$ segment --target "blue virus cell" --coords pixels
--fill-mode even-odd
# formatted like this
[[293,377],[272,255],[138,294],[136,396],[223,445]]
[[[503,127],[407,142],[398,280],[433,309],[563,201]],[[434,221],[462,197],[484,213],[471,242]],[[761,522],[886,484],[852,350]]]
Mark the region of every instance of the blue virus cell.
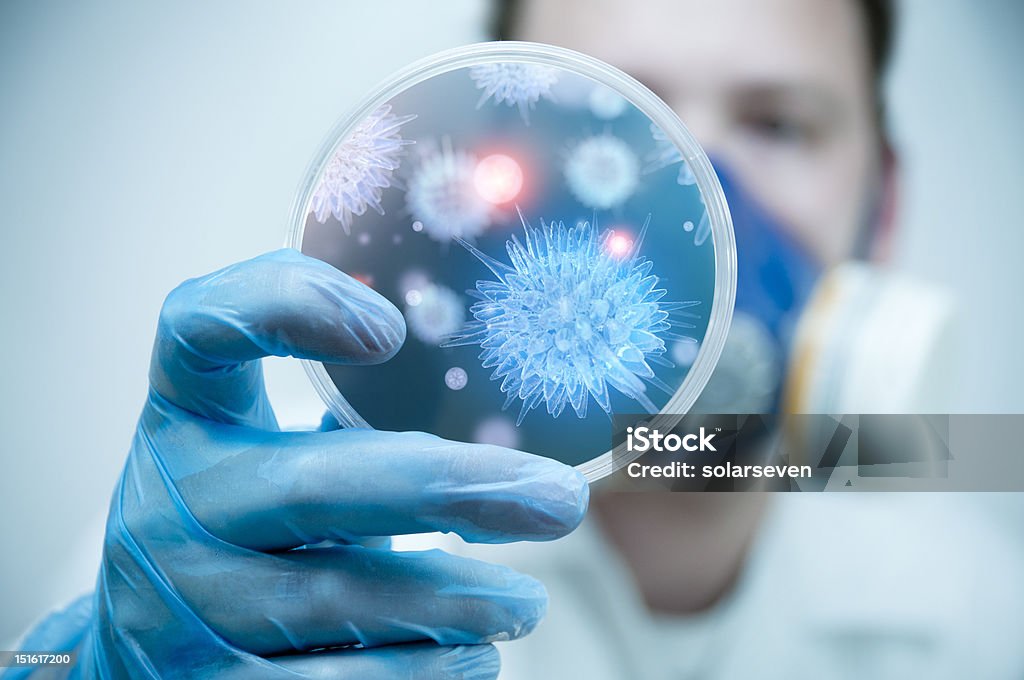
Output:
[[647,224],[628,252],[618,253],[609,247],[614,231],[600,231],[585,221],[568,228],[561,222],[545,224],[534,230],[523,220],[525,243],[514,235],[505,245],[512,266],[499,262],[465,241],[459,241],[493,273],[497,280],[479,280],[471,293],[477,300],[470,309],[473,319],[442,346],[479,345],[483,368],[494,368],[491,377],[506,395],[504,409],[521,400],[517,426],[530,410],[545,402],[548,413],[557,418],[569,404],[580,418],[585,418],[590,397],[607,413],[611,413],[610,388],[615,389],[653,413],[657,408],[646,392],[648,383],[671,395],[674,390],[656,376],[651,364],[672,368],[673,364],[665,358],[666,340],[684,338],[672,329],[695,327],[670,317],[672,312],[693,306],[698,302],[666,302],[657,276],[651,274],[653,263],[638,254]]
[[469,70],[470,77],[482,93],[477,109],[492,98],[496,104],[504,103],[508,106],[517,106],[524,122],[529,123],[529,112],[541,98],[551,98],[551,89],[558,79],[557,69],[545,65],[522,63],[492,63],[472,66]]
[[391,105],[384,105],[369,114],[339,146],[325,168],[322,178],[312,197],[311,210],[317,220],[324,224],[332,214],[348,234],[354,216],[363,215],[368,207],[383,215],[384,211],[381,201],[383,189],[391,187],[394,173],[399,167],[404,146],[414,142],[401,138],[400,127],[414,119],[415,115],[397,116],[391,113]]
[[462,300],[453,290],[437,284],[429,283],[423,287],[409,290],[405,295],[407,305],[405,315],[409,331],[422,342],[433,345],[438,345],[446,338],[460,329],[465,321],[465,310]]
[[696,179],[689,164],[684,160],[681,153],[674,143],[669,139],[662,129],[655,124],[651,124],[650,129],[655,145],[655,150],[648,155],[645,172],[653,172],[676,164],[680,164],[677,180],[678,185],[691,186],[696,184]]
[[640,161],[627,143],[610,133],[603,133],[583,139],[570,150],[565,160],[564,173],[569,188],[574,197],[585,206],[597,210],[605,210],[619,206],[634,194],[640,180]]
[[455,237],[472,238],[483,232],[492,222],[495,207],[479,195],[474,184],[474,175],[477,165],[477,158],[472,154],[460,149],[453,149],[450,140],[444,139],[441,144],[419,144],[419,159],[412,171],[406,194],[406,204],[409,211],[422,231],[439,242],[446,243]]

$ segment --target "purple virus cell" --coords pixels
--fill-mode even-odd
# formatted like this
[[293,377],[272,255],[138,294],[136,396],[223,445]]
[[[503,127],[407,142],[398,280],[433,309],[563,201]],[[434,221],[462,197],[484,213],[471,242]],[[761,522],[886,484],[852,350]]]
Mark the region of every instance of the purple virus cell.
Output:
[[457,366],[448,369],[445,374],[444,381],[447,387],[454,391],[458,391],[464,388],[468,383],[468,373],[462,368]]
[[325,223],[332,214],[348,234],[354,216],[363,215],[368,207],[383,215],[384,211],[381,200],[383,190],[391,186],[394,173],[399,167],[404,146],[414,142],[401,138],[400,127],[414,119],[415,115],[396,116],[392,114],[390,105],[384,105],[368,115],[338,147],[327,165],[311,200],[311,212],[320,223]]
[[446,243],[455,237],[472,238],[483,232],[492,222],[495,207],[479,195],[474,184],[474,175],[477,165],[475,156],[463,150],[453,149],[449,139],[445,139],[440,146],[433,144],[423,144],[419,146],[418,161],[412,171],[406,194],[407,208],[416,221],[412,224],[414,230],[424,232],[437,241]]
[[662,129],[655,124],[651,124],[650,128],[655,144],[655,150],[648,155],[645,172],[653,172],[680,163],[677,179],[678,184],[684,186],[691,186],[696,184],[696,179],[689,164],[684,160],[681,153],[674,143],[669,139]]
[[470,77],[482,93],[477,109],[492,98],[496,104],[504,103],[508,106],[517,106],[524,122],[529,123],[529,112],[541,98],[551,98],[551,89],[558,79],[557,69],[543,65],[523,63],[493,63],[472,66],[469,70]]
[[669,313],[699,304],[695,302],[663,302],[666,291],[658,287],[659,278],[651,273],[653,263],[638,254],[647,224],[628,252],[616,252],[608,245],[614,234],[611,230],[600,231],[585,221],[569,228],[556,221],[534,230],[523,220],[525,243],[515,236],[505,245],[512,266],[497,261],[462,239],[461,243],[493,273],[497,280],[479,280],[472,294],[479,300],[470,308],[473,319],[441,346],[479,345],[484,349],[479,355],[483,368],[495,368],[491,376],[507,396],[503,409],[521,400],[517,426],[530,410],[545,402],[548,413],[557,418],[569,404],[580,418],[585,417],[590,396],[607,413],[611,413],[610,387],[634,400],[650,413],[658,410],[646,392],[648,383],[671,395],[674,390],[656,376],[651,364],[674,367],[665,357],[667,339],[682,339],[673,329],[694,326],[671,318]]
[[640,182],[640,162],[636,155],[623,140],[607,132],[586,138],[575,145],[570,151],[565,161],[564,172],[570,191],[581,204],[595,210],[604,210],[619,206],[633,194]]

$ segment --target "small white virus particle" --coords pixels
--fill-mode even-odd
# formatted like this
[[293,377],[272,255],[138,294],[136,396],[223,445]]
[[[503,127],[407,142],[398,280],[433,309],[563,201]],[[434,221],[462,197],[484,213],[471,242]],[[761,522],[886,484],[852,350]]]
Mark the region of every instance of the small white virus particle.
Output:
[[494,368],[491,380],[500,380],[500,389],[506,393],[505,409],[518,399],[521,403],[517,426],[531,409],[545,401],[548,413],[557,418],[568,404],[583,419],[590,397],[607,413],[611,412],[610,390],[617,390],[653,413],[658,409],[647,393],[648,383],[672,395],[674,390],[656,376],[650,364],[673,367],[665,357],[665,339],[683,339],[672,328],[693,328],[692,324],[670,319],[670,312],[693,306],[695,302],[664,302],[665,291],[658,288],[658,277],[651,274],[652,263],[638,254],[643,232],[626,258],[613,255],[606,246],[614,232],[600,232],[585,222],[568,228],[559,222],[532,229],[524,221],[525,245],[515,236],[506,245],[512,267],[490,257],[465,241],[460,242],[488,267],[498,280],[477,281],[477,302],[470,308],[474,319],[442,346],[481,345],[482,368]]
[[370,234],[366,232],[362,232],[358,237],[358,242],[362,245],[368,245],[371,240]]
[[655,143],[655,150],[648,155],[645,173],[653,172],[678,163],[681,164],[678,172],[677,183],[683,186],[691,186],[696,184],[696,179],[689,164],[685,162],[679,149],[670,141],[661,128],[652,123],[650,127],[651,133]]
[[417,220],[413,222],[411,226],[412,226],[413,231],[417,232],[421,232],[423,229],[423,223]]
[[468,376],[466,371],[460,367],[452,367],[447,370],[444,377],[444,380],[447,387],[455,391],[463,389],[468,384]]
[[477,109],[492,97],[496,104],[504,103],[508,106],[517,106],[524,121],[529,123],[529,112],[542,97],[551,99],[551,89],[558,79],[558,73],[555,68],[543,65],[522,63],[495,63],[475,65],[469,69],[470,77],[482,93]]
[[684,231],[688,232],[692,232],[694,229],[694,225],[692,221],[687,220],[682,224]]
[[596,210],[603,210],[619,206],[634,193],[640,181],[640,164],[636,155],[624,141],[608,133],[604,133],[584,139],[571,149],[565,162],[564,173],[571,192],[583,205]]
[[426,344],[436,345],[460,329],[465,319],[465,309],[458,295],[450,289],[436,284],[429,284],[421,290],[410,290],[406,295],[407,308],[405,314],[410,332]]
[[490,225],[493,218],[494,206],[479,195],[473,182],[478,160],[471,154],[462,150],[453,150],[450,141],[446,139],[438,149],[436,145],[420,145],[417,165],[413,168],[406,195],[407,208],[416,219],[413,229],[419,224],[420,229],[439,242],[446,243],[454,237],[472,238],[480,234]]
[[393,174],[399,167],[403,146],[414,142],[402,138],[399,133],[402,125],[414,119],[416,115],[392,116],[390,105],[385,105],[368,115],[338,147],[326,168],[311,201],[311,211],[320,223],[325,223],[332,214],[348,234],[354,216],[363,215],[368,207],[383,215],[384,210],[381,204],[382,191],[392,185]]
[[602,85],[597,85],[591,92],[588,99],[590,109],[594,116],[603,120],[612,120],[622,115],[626,110],[628,106],[627,100],[609,87]]
[[519,433],[514,424],[509,419],[498,416],[482,420],[474,431],[473,440],[478,443],[511,448],[518,448],[520,441]]
[[414,289],[406,292],[404,297],[405,297],[406,304],[410,307],[415,307],[422,303],[422,295],[420,291]]

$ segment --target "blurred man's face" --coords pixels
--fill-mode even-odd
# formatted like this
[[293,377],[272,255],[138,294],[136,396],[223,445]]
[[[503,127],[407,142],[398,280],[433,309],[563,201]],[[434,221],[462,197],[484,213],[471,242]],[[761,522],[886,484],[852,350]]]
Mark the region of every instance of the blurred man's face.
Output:
[[740,182],[825,265],[849,257],[878,181],[879,157],[866,32],[863,18],[854,0],[525,0],[514,37],[569,47],[605,60],[644,82],[673,107],[711,156],[727,163]]

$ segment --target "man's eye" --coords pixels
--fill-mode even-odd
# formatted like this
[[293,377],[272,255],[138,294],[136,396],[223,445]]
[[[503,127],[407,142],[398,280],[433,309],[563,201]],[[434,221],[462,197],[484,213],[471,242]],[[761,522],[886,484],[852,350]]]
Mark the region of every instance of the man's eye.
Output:
[[811,126],[792,117],[779,115],[765,114],[758,114],[744,117],[741,122],[751,132],[770,141],[786,143],[804,143],[810,141],[812,134]]

